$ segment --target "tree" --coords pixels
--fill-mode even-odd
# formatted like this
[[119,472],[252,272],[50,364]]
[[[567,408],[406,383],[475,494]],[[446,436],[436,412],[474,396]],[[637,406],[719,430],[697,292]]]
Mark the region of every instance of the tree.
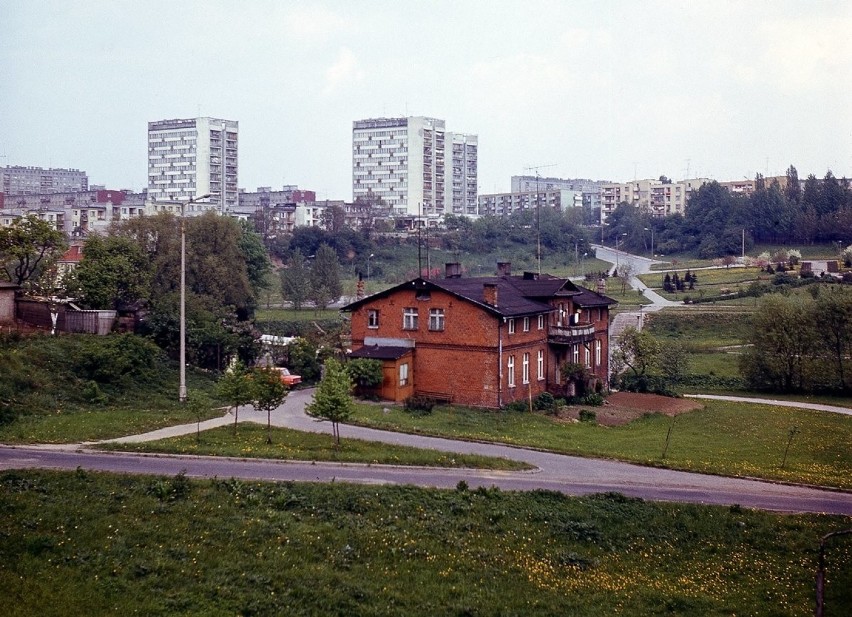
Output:
[[621,293],[625,294],[630,284],[629,282],[634,273],[634,269],[632,263],[623,263],[618,266],[617,273],[621,283]]
[[289,264],[280,271],[281,287],[282,296],[286,300],[292,303],[294,310],[301,310],[303,304],[309,298],[311,286],[310,281],[310,273],[306,266],[304,258],[300,250],[297,248],[290,260]]
[[271,266],[266,248],[260,235],[254,232],[247,221],[240,221],[240,228],[241,234],[237,244],[246,264],[246,272],[256,298],[260,296],[261,292],[267,288],[268,282],[267,275],[271,270]]
[[352,382],[361,388],[374,388],[382,384],[383,380],[383,375],[382,362],[378,360],[365,358],[355,358],[346,363],[346,369]]
[[238,362],[235,366],[223,374],[219,379],[216,385],[216,390],[217,396],[229,402],[234,411],[235,422],[234,423],[234,433],[236,436],[237,430],[239,407],[250,403],[254,400],[254,392],[253,381],[243,365]]
[[255,408],[267,412],[267,443],[271,445],[271,412],[282,404],[288,393],[288,388],[282,381],[280,371],[270,367],[256,367],[251,373],[253,392],[253,404]]
[[847,385],[846,371],[848,360],[852,355],[852,297],[848,295],[836,291],[820,294],[816,301],[813,314],[813,321],[819,325],[816,331],[820,343],[834,370],[840,390],[845,392]]
[[645,330],[637,330],[634,326],[629,326],[617,337],[617,346],[613,354],[619,363],[631,369],[635,377],[642,377],[646,375],[649,368],[655,364],[661,352],[661,347],[656,338]]
[[315,300],[319,299],[321,303],[327,296],[328,300],[324,304],[337,299],[343,294],[343,287],[340,277],[340,271],[337,254],[329,244],[322,244],[318,249],[311,269],[312,295]]
[[353,403],[351,394],[352,383],[343,365],[331,357],[325,364],[325,374],[315,392],[313,401],[305,407],[310,415],[331,422],[336,449],[340,447],[340,440],[339,423],[345,420],[351,415]]
[[86,241],[82,259],[73,274],[84,304],[87,308],[100,309],[117,309],[121,306],[150,297],[150,282],[151,278],[150,263],[147,257],[138,245],[129,238],[117,236],[108,236],[104,237],[93,235]]
[[17,285],[21,285],[37,275],[41,268],[47,267],[60,256],[68,248],[63,234],[48,222],[42,220],[33,214],[16,219],[9,227],[0,227],[0,264],[8,280]]
[[666,345],[661,351],[657,359],[657,365],[664,378],[670,383],[679,381],[682,377],[686,375],[689,369],[689,354],[687,345],[680,341],[675,341]]

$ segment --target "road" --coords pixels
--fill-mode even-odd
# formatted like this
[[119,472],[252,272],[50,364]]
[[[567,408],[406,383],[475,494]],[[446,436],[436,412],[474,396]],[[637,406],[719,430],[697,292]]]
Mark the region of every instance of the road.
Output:
[[[503,490],[524,490],[547,489],[575,495],[614,491],[642,499],[721,505],[739,504],[744,507],[787,512],[812,512],[852,515],[852,494],[804,487],[667,470],[606,460],[581,458],[495,444],[457,441],[347,426],[342,426],[343,438],[358,438],[460,453],[473,453],[521,460],[535,467],[535,471],[517,472],[463,469],[442,469],[393,466],[233,459],[218,457],[144,455],[96,452],[83,445],[26,447],[0,446],[0,469],[33,468],[98,470],[121,473],[172,475],[185,471],[188,476],[201,478],[228,477],[257,480],[330,482],[337,481],[370,484],[409,484],[428,487],[453,488],[463,479],[471,487],[498,487]],[[329,424],[316,422],[304,414],[304,407],[312,395],[311,389],[291,392],[284,404],[272,414],[274,425],[318,432],[331,432]],[[195,432],[195,423],[142,436],[135,436],[121,439],[140,441],[157,437]],[[266,414],[241,410],[241,421],[266,422]],[[233,418],[227,416],[211,423],[228,424]]]

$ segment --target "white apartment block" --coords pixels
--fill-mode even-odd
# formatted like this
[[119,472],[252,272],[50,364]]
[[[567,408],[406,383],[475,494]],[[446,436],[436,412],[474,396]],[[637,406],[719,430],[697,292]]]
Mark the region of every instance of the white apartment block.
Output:
[[678,214],[683,214],[689,195],[710,180],[703,178],[698,178],[678,182],[664,183],[660,180],[646,179],[623,183],[609,183],[601,186],[601,222],[604,223],[610,214],[622,203],[627,203],[635,206],[641,211],[658,218]]
[[9,195],[27,195],[61,193],[88,190],[88,178],[85,172],[75,169],[50,168],[46,169],[39,167],[25,166],[7,166],[0,169],[0,192]]
[[148,197],[154,201],[184,201],[208,194],[212,195],[206,203],[192,204],[187,208],[191,212],[211,209],[225,214],[238,204],[238,122],[206,117],[190,119],[177,119],[148,122]]
[[478,196],[478,215],[507,216],[521,210],[535,209],[536,207],[549,208],[561,211],[566,211],[572,208],[583,206],[583,193],[579,191],[559,189],[550,190],[488,194]]
[[443,120],[419,116],[412,117],[366,119],[353,122],[353,200],[375,198],[381,198],[397,217],[437,217],[446,214],[476,214],[478,136],[447,132]]

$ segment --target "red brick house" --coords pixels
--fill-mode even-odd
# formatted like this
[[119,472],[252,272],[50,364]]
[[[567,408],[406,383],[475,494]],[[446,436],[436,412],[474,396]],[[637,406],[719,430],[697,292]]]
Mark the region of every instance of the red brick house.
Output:
[[446,279],[417,278],[350,304],[342,309],[351,313],[352,358],[373,358],[383,361],[385,380],[378,395],[398,401],[416,393],[465,405],[496,409],[514,401],[530,399],[545,391],[560,395],[573,394],[573,385],[564,381],[559,371],[564,362],[586,365],[595,382],[607,384],[609,367],[609,307],[617,303],[612,299],[574,284],[570,280],[532,272],[512,277],[508,264],[500,264],[501,276],[461,278],[459,264],[447,264]]

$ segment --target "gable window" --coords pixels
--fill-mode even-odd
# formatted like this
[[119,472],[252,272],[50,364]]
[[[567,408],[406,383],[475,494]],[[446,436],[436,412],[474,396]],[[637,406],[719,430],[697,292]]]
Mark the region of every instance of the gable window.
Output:
[[542,381],[545,377],[544,366],[544,353],[541,349],[537,353],[537,379]]
[[543,315],[538,315],[538,330],[543,330],[544,328],[545,320],[545,316]]
[[522,382],[525,384],[529,384],[530,380],[530,354],[527,352],[523,354],[522,371]]
[[434,331],[443,331],[445,322],[444,309],[430,309],[429,318],[429,330]]
[[368,328],[375,329],[379,327],[379,311],[374,309],[368,310],[367,321]]
[[508,380],[508,387],[515,387],[515,359],[514,355],[509,355],[507,364]]
[[508,333],[510,334],[514,334],[515,332],[515,320],[513,319],[509,319],[508,322]]
[[523,318],[523,331],[525,332],[529,332],[530,330],[530,318],[527,316]]
[[418,330],[418,309],[411,307],[406,307],[403,311],[403,330]]
[[405,386],[408,384],[409,374],[409,363],[404,363],[399,365],[399,386]]

